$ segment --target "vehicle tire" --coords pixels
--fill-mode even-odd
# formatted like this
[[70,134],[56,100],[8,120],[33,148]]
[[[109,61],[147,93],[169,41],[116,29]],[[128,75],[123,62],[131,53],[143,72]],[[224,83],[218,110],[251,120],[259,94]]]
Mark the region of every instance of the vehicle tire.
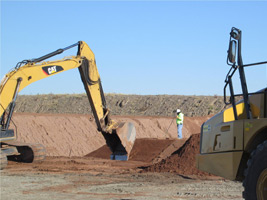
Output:
[[1,150],[0,151],[0,170],[4,169],[7,165],[8,163],[7,159],[7,155]]
[[265,141],[259,145],[257,147],[251,154],[250,158],[247,163],[247,169],[246,169],[244,174],[245,178],[243,182],[244,191],[243,194],[243,198],[247,200],[266,200],[267,198],[267,140]]

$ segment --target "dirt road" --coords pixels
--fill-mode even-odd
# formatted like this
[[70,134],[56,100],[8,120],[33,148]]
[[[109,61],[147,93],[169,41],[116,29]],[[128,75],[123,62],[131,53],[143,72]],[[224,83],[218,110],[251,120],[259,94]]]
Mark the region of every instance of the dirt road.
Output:
[[92,157],[82,158],[49,157],[43,164],[22,164],[10,163],[7,169],[1,171],[1,199],[24,200],[38,199],[42,200],[53,199],[57,200],[64,199],[113,199],[117,200],[136,199],[140,200],[163,199],[201,199],[205,200],[210,199],[242,199],[241,195],[242,189],[241,183],[223,180],[217,177],[204,177],[190,176],[174,173],[161,173],[143,172],[142,167],[149,163],[137,161],[131,161],[127,162],[93,158]]

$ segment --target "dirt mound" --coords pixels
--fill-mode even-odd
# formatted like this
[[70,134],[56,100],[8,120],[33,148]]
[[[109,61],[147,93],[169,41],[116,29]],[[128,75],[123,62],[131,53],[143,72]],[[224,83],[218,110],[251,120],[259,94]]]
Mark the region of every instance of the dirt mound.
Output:
[[151,162],[175,140],[164,139],[166,140],[150,139],[140,139],[142,140],[137,140],[132,150],[129,161],[130,160],[140,161],[147,162]]
[[[102,147],[105,143],[103,136],[97,130],[94,119],[91,115],[71,114],[34,114],[20,113],[22,114],[15,113],[13,117],[13,122],[17,125],[12,127],[17,130],[18,140],[27,143],[38,143],[42,144],[46,147],[48,156],[65,156],[69,157],[74,156],[78,156],[82,157]],[[142,138],[159,139],[157,140],[173,139],[177,139],[177,128],[175,122],[175,118],[167,117],[131,117],[113,116],[113,119],[120,122],[124,122],[126,121],[134,123],[136,130],[138,139]],[[183,131],[185,138],[189,138],[191,134],[199,132],[201,124],[210,117],[195,117],[191,118],[187,117],[185,119]],[[158,145],[160,150],[161,148],[155,139],[155,141],[151,140],[150,145],[142,142],[139,146],[144,148],[147,146],[151,148]],[[149,149],[141,152],[143,153],[149,150]],[[136,145],[139,145],[140,140]]]
[[160,162],[148,167],[143,171],[148,172],[174,172],[179,174],[188,175],[207,176],[211,175],[210,174],[200,171],[196,168],[196,156],[199,152],[200,134],[194,134],[185,142],[184,146],[179,149],[176,151],[169,157],[165,159]]
[[[136,139],[135,143],[131,152],[129,160],[135,161],[150,162],[151,162],[162,152],[171,144],[173,143],[174,139],[152,139],[146,138],[144,139]],[[88,157],[94,157],[98,158],[109,159],[110,157],[111,152],[107,145],[105,145],[100,148],[85,156]]]
[[99,158],[106,159],[110,159],[110,156],[112,152],[111,151],[107,145],[103,145],[103,146],[96,150],[84,156],[85,157],[90,157]]

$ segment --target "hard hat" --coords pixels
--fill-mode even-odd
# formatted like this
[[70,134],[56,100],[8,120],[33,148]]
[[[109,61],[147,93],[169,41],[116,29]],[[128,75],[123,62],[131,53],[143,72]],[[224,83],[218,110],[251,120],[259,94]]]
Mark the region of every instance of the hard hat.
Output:
[[180,113],[182,111],[179,109],[177,109],[177,113]]

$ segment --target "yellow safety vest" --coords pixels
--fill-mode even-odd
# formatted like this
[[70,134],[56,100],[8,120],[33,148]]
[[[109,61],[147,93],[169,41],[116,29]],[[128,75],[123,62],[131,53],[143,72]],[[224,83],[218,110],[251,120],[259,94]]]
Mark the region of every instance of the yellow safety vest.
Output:
[[183,124],[184,116],[184,114],[180,112],[177,116],[176,121],[177,124]]

